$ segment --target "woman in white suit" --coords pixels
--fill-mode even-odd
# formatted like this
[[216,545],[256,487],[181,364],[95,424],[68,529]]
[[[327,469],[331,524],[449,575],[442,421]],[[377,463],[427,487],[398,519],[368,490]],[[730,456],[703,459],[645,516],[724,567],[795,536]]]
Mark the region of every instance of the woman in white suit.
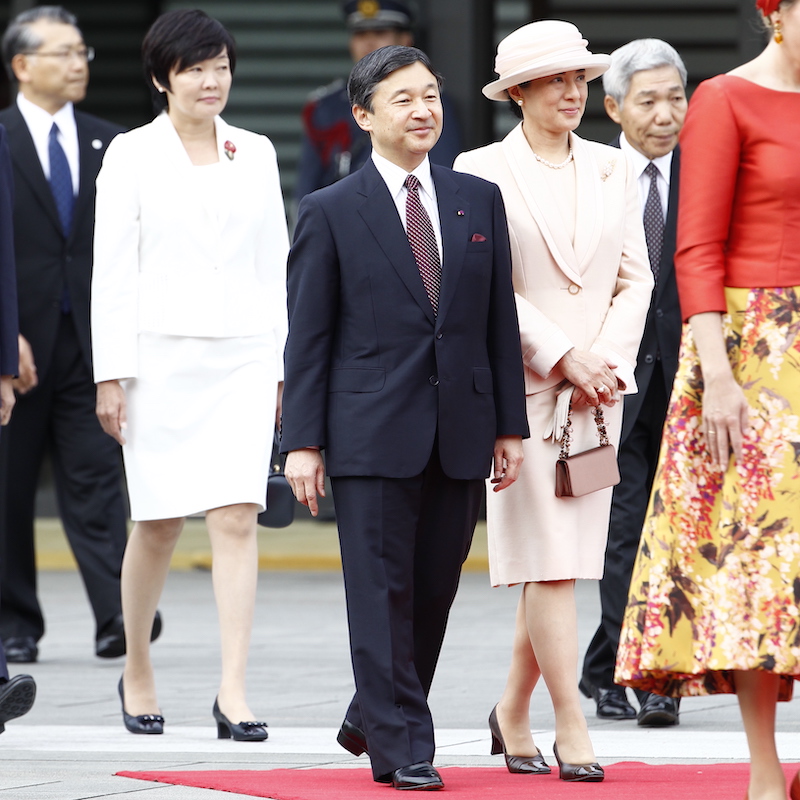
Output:
[[[610,65],[610,57],[590,53],[576,26],[561,21],[540,21],[523,26],[500,42],[495,65],[499,78],[482,90],[490,100],[508,101],[522,121],[503,141],[459,156],[454,167],[497,183],[501,189],[508,216],[531,436],[525,443],[524,469],[514,487],[500,494],[488,493],[490,578],[494,586],[522,584],[510,672],[504,693],[490,717],[494,753],[504,752],[510,772],[540,773],[550,771],[530,734],[529,700],[540,675],[545,679],[555,710],[556,755],[562,780],[600,781],[605,775],[596,761],[580,703],[577,682],[577,632],[574,579],[598,579],[602,576],[612,488],[577,497],[555,497],[555,469],[563,420],[555,414],[557,397],[567,402],[571,391],[571,454],[599,445],[591,406],[602,406],[611,443],[618,444],[621,426],[621,394],[635,392],[634,366],[653,286],[633,172],[618,149],[582,140],[574,134],[584,112],[588,81],[601,75]],[[555,426],[556,437],[544,439]]]
[[256,515],[264,507],[272,441],[282,377],[282,354],[286,332],[285,270],[288,236],[274,148],[266,137],[227,125],[219,116],[227,102],[235,64],[235,42],[222,25],[199,11],[177,10],[156,20],[142,44],[145,69],[166,108],[153,122],[116,138],[109,147],[98,179],[92,305],[92,332],[98,415],[105,430],[122,444],[134,526],[122,566],[122,597],[127,659],[120,687],[125,725],[133,734],[163,732],[149,650],[150,627],[185,516],[205,511],[213,555],[213,583],[218,607],[223,671],[213,712],[219,736],[243,740],[267,739],[266,724],[256,722],[245,697],[245,676],[257,582]]

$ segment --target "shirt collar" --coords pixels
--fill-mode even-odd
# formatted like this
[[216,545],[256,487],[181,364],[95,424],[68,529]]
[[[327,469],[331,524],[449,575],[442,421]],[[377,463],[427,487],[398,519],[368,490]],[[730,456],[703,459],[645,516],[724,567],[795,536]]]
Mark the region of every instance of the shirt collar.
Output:
[[29,100],[20,92],[17,96],[17,105],[26,123],[32,134],[39,137],[48,137],[54,121],[58,126],[62,136],[77,138],[77,129],[75,120],[73,103],[68,102],[53,115],[47,111]]
[[376,168],[388,187],[392,196],[396,198],[403,188],[408,174],[414,174],[420,182],[422,188],[431,198],[435,198],[435,194],[429,159],[427,155],[417,168],[410,173],[379,154],[373,148],[371,156]]
[[[632,161],[637,178],[641,177],[647,167],[652,161],[628,143],[624,133],[620,133],[620,148]],[[670,185],[671,165],[673,150],[665,155],[652,160],[667,185]]]

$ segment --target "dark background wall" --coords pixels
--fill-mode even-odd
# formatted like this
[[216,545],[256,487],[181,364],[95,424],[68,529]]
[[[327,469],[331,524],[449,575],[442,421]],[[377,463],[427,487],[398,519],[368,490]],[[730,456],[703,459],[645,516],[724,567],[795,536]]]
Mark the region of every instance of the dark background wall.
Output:
[[[66,5],[78,16],[86,41],[97,49],[88,97],[81,108],[131,127],[151,119],[149,95],[140,68],[139,47],[147,27],[160,12],[177,7],[199,7],[223,21],[236,36],[240,60],[226,117],[232,123],[270,135],[278,150],[285,191],[290,195],[300,149],[300,109],[311,90],[347,74],[351,66],[339,0],[73,0]],[[503,135],[515,122],[503,105],[484,100],[479,88],[493,78],[493,60],[497,42],[515,28],[533,19],[554,18],[575,22],[596,52],[608,52],[633,38],[656,36],[671,42],[687,61],[691,85],[755,56],[765,41],[752,0],[415,0],[410,0],[418,15],[417,43],[427,50],[446,79],[447,88],[455,104],[466,147],[477,147]],[[590,88],[589,108],[579,131],[586,139],[610,140],[615,130],[603,113],[600,82]],[[0,0],[0,27],[14,14],[36,4],[30,0]],[[0,100],[4,106],[13,94],[4,75],[0,85]]]

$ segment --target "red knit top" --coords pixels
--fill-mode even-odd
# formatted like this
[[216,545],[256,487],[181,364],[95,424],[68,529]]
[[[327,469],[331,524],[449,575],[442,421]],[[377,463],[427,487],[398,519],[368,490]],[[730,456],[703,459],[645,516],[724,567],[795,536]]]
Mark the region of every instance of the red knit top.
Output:
[[768,89],[740,77],[721,75],[701,83],[692,97],[681,139],[681,166],[677,249],[675,263],[683,318],[707,311],[726,311],[724,287],[775,287],[800,286],[800,94]]

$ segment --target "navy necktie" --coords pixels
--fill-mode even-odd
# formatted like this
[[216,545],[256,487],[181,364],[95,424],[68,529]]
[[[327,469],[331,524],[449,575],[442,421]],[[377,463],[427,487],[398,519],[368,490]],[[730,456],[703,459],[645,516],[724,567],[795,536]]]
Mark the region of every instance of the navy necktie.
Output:
[[441,278],[441,264],[438,246],[430,218],[421,202],[419,195],[420,183],[416,176],[409,174],[404,182],[407,189],[406,208],[406,229],[409,242],[425,288],[435,314],[437,313]]
[[656,282],[658,280],[665,224],[662,205],[657,186],[658,167],[651,161],[644,171],[650,178],[649,192],[646,199],[643,218],[646,241],[651,268]]
[[66,155],[58,139],[59,128],[54,122],[49,134],[48,147],[50,166],[50,187],[55,201],[64,236],[68,237],[71,232],[74,202],[74,197],[72,177]]

